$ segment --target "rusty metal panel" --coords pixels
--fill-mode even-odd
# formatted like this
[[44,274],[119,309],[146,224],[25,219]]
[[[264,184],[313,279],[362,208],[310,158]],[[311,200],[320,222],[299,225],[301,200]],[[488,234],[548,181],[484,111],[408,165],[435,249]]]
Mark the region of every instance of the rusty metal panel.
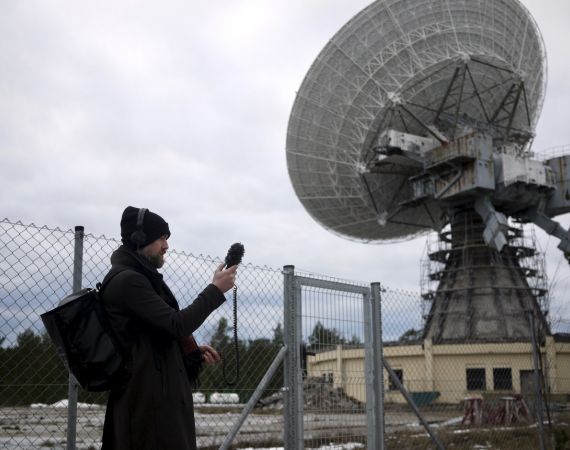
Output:
[[570,212],[570,155],[567,155],[546,160],[546,164],[553,170],[555,181],[554,179],[555,190],[547,203],[546,212],[547,216],[554,216]]
[[[434,180],[435,192],[444,193],[439,197],[442,199],[450,199],[455,196],[460,195],[464,196],[485,190],[494,190],[495,186],[494,167],[492,161],[486,160],[480,160],[478,159],[471,163],[463,165],[461,171],[461,175],[458,179],[454,181],[455,173],[450,173],[443,177],[439,177]],[[447,187],[450,182],[451,186]]]
[[437,170],[437,166],[443,166],[455,162],[463,162],[472,161],[477,159],[482,160],[491,160],[493,152],[492,141],[491,137],[478,134],[468,134],[446,144],[426,152],[425,157],[425,163],[428,170]]

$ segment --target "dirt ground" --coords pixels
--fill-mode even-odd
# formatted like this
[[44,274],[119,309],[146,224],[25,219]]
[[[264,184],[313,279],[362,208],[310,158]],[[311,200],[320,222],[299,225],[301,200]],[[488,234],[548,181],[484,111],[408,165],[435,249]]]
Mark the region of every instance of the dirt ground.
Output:
[[[425,417],[446,449],[535,450],[539,448],[536,424],[527,424],[514,427],[466,427],[461,425],[461,417],[456,409],[425,411]],[[0,408],[0,449],[12,450],[64,449],[66,439],[67,409],[50,407],[36,408]],[[328,414],[324,412],[306,412],[304,423],[305,448],[315,448],[335,442],[366,442],[366,416],[362,413]],[[409,449],[427,450],[436,448],[412,412],[387,410],[385,418],[387,448],[400,450]],[[217,449],[227,433],[239,416],[240,406],[210,408],[206,405],[196,407],[196,420],[199,447],[203,449]],[[281,411],[252,414],[246,421],[235,441],[238,447],[257,447],[282,446],[284,425]],[[78,410],[77,433],[77,448],[81,450],[98,449],[103,425],[104,407],[93,406]],[[570,449],[570,411],[553,414],[553,427],[545,427],[549,433],[548,448],[554,450]]]

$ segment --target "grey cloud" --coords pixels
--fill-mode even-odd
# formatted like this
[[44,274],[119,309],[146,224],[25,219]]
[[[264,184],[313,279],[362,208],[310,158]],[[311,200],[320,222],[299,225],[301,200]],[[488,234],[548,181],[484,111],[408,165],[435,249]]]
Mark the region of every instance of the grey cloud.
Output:
[[[293,194],[285,163],[285,138],[290,109],[303,77],[326,42],[348,20],[370,2],[362,0],[273,0],[270,8],[265,1],[247,1],[238,7],[235,1],[214,2],[148,2],[106,1],[89,3],[59,2],[1,2],[0,9],[0,185],[3,191],[2,216],[67,228],[82,223],[91,233],[117,236],[120,213],[127,204],[150,207],[164,216],[176,231],[171,239],[177,249],[222,256],[233,241],[245,242],[249,261],[278,268],[286,264],[339,277],[381,282],[408,289],[418,289],[424,239],[382,246],[354,243],[330,234],[311,219]],[[543,31],[549,54],[549,89],[536,140],[537,149],[570,142],[570,136],[565,119],[570,101],[567,78],[570,71],[565,44],[570,33],[564,20],[570,15],[568,3],[530,0],[526,3]],[[548,254],[549,265],[557,265],[557,253]]]

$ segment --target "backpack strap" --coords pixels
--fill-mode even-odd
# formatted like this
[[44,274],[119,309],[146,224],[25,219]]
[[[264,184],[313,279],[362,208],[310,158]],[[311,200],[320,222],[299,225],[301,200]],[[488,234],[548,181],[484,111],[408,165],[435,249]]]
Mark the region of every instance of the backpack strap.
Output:
[[104,302],[102,300],[102,292],[112,279],[120,273],[131,268],[126,267],[119,267],[114,271],[112,269],[102,282],[98,282],[95,287],[99,302],[99,307],[96,311],[102,324],[105,324],[107,330],[110,335],[112,340],[116,347],[118,352],[123,358],[123,365],[126,369],[126,365],[129,358],[130,348],[125,348],[117,337],[117,335],[111,324]]
[[141,273],[137,271],[136,270],[129,267],[117,267],[116,269],[112,269],[102,282],[98,282],[95,287],[97,291],[101,294],[103,289],[107,286],[112,279],[119,274],[127,270],[132,270],[138,273]]

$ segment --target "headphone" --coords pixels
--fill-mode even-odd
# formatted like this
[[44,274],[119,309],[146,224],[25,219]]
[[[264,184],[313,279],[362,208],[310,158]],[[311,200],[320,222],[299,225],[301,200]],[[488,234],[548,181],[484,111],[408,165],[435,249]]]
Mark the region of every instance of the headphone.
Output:
[[136,230],[131,234],[130,238],[133,243],[139,248],[145,243],[146,239],[146,235],[143,229],[144,216],[147,211],[147,208],[139,208],[137,217]]

